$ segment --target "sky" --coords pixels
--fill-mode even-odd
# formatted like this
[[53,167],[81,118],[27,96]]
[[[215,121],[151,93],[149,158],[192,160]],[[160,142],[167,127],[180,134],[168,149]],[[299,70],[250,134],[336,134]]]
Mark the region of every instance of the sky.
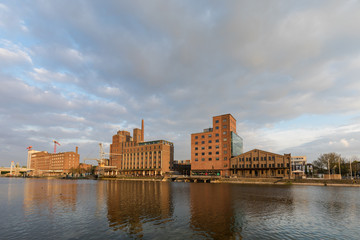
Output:
[[175,147],[175,160],[190,159],[190,134],[200,132],[211,126],[213,116],[231,113],[237,121],[237,133],[244,139],[244,152],[255,148],[281,154],[306,155],[310,163],[324,153],[336,152],[345,157],[358,156],[360,149],[360,1],[304,0],[230,0],[226,1],[160,0],[145,1],[133,0],[76,1],[60,0],[6,0],[0,2],[0,166],[10,166],[11,160],[26,166],[27,147],[32,146],[34,150],[53,152],[53,139],[62,144],[56,148],[59,152],[74,151],[78,145],[81,159],[98,157],[98,143],[103,143],[107,152],[113,136],[119,130],[130,130],[141,127],[141,118],[145,123],[145,141],[163,139],[173,142]]

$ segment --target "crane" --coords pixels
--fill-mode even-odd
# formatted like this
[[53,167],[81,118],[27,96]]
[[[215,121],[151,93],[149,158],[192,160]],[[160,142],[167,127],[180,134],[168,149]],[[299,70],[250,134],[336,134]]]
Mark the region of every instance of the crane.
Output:
[[86,158],[85,157],[84,162],[90,160],[96,160],[98,163],[99,171],[99,175],[103,175],[105,168],[109,169],[114,168],[116,168],[116,166],[109,166],[106,164],[106,160],[108,160],[104,157],[107,155],[121,155],[123,154],[106,153],[104,152],[103,145],[102,143],[99,143],[100,150],[99,155],[100,155],[99,158]]
[[54,153],[56,153],[56,145],[59,145],[60,147],[60,143],[55,140],[53,140],[54,146]]

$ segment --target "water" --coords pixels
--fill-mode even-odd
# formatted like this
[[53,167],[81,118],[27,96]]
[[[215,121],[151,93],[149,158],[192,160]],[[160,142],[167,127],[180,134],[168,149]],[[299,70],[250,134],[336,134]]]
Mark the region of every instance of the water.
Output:
[[127,181],[56,180],[34,179],[0,178],[0,239],[199,239],[360,239],[360,188],[342,187],[251,185],[195,183],[182,183]]

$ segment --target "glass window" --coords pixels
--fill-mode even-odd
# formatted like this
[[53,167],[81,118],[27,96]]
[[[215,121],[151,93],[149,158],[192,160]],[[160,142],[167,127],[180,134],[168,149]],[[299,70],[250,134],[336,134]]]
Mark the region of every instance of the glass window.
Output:
[[223,125],[223,128],[226,129],[227,127],[227,125]]
[[195,150],[198,150],[198,147],[195,147]]
[[205,136],[203,135],[200,137],[205,138]]
[[205,158],[202,158],[202,161],[205,161]]
[[206,149],[204,148],[206,147],[201,147],[202,150]]
[[214,135],[217,137],[220,135],[217,133]]
[[216,120],[215,123],[219,123],[219,120]]
[[216,157],[216,160],[219,160],[219,157]]
[[212,155],[212,152],[209,152],[208,155]]
[[208,149],[212,149],[212,146],[209,146]]
[[226,119],[223,119],[223,122],[226,122]]
[[216,139],[217,144],[219,141],[219,139]]
[[199,144],[197,143],[199,142],[195,142],[195,145]]
[[195,161],[198,161],[198,158],[195,158]]
[[205,155],[204,151],[202,154],[203,155]]
[[209,139],[208,143],[212,143],[211,139],[210,141]]
[[223,135],[226,135],[228,133],[225,131],[224,130]]
[[195,153],[195,156],[198,156],[198,153]]
[[209,133],[208,137],[212,137],[211,133],[210,135]]
[[227,138],[224,138],[223,141],[227,141]]
[[227,154],[227,151],[225,149],[224,154]]
[[212,161],[212,158],[209,158],[209,161]]
[[203,144],[205,144],[205,141],[200,142]]
[[216,125],[215,129],[219,129],[218,125],[217,127]]
[[216,153],[217,154],[219,154],[218,150]]

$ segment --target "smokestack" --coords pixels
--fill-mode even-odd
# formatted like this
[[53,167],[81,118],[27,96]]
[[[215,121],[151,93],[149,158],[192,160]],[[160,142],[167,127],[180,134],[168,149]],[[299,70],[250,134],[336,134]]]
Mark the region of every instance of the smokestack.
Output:
[[144,142],[144,120],[142,119],[141,133],[141,141]]
[[78,154],[78,146],[76,146],[76,154]]

